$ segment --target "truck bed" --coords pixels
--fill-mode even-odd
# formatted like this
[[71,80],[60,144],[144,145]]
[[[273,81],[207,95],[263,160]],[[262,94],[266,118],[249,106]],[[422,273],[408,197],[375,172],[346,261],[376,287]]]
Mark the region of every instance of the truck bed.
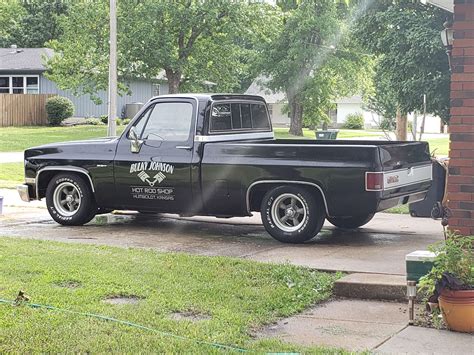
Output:
[[[305,181],[319,186],[325,194],[328,216],[344,216],[354,214],[355,210],[361,213],[375,212],[408,202],[407,196],[415,192],[426,192],[432,181],[426,181],[386,191],[366,191],[365,172],[385,172],[404,171],[431,163],[428,144],[423,142],[372,141],[342,140],[329,141],[281,139],[271,140],[219,142],[205,144],[201,166],[201,180],[202,188],[206,196],[219,196],[205,204],[224,212],[229,205],[240,204],[243,215],[246,211],[247,201],[240,199],[255,181]],[[251,206],[250,210],[256,210],[259,206]]]

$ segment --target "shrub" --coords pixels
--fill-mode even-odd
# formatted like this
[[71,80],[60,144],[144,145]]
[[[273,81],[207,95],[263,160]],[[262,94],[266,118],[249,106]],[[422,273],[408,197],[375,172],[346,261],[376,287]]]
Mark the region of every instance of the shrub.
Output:
[[48,99],[46,103],[46,111],[48,115],[48,120],[51,125],[59,125],[67,118],[71,117],[74,113],[74,106],[71,100],[67,98],[59,96],[55,96]]
[[[100,121],[104,124],[108,124],[108,115],[101,115],[100,117]],[[123,124],[123,122],[120,118],[116,118],[116,125],[118,126]]]
[[100,121],[105,124],[108,124],[108,115],[101,115],[100,117]]
[[123,126],[124,125],[128,125],[131,121],[132,120],[128,118],[124,118],[122,121]]
[[443,276],[447,274],[456,279],[459,283],[460,289],[474,289],[474,236],[460,236],[451,234],[445,241],[432,244],[428,249],[436,254],[433,267],[429,274],[425,275],[420,280],[420,291],[430,294],[439,292],[443,288],[449,288],[449,284],[445,285],[443,281]]
[[349,114],[346,116],[346,120],[343,126],[343,128],[350,129],[363,129],[364,127],[364,118],[362,114],[360,113],[352,113],[354,114]]
[[102,121],[101,123],[101,120],[96,118],[89,118],[85,120],[85,124],[88,125],[104,125]]
[[395,128],[395,120],[392,118],[383,117],[379,124],[379,128],[386,131],[393,131]]

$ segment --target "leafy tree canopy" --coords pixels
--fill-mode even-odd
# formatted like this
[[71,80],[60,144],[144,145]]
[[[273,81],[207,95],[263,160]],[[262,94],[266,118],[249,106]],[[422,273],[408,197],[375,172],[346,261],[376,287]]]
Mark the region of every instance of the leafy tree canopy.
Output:
[[35,48],[42,47],[50,40],[58,38],[61,34],[61,30],[58,24],[58,17],[66,13],[69,5],[69,1],[63,0],[8,0],[0,2],[0,47],[7,47],[13,44],[25,48],[30,47]]
[[375,79],[375,92],[371,100],[371,108],[377,112],[387,117],[393,117],[397,108],[404,114],[414,111],[422,111],[423,103],[423,94],[427,94],[427,112],[440,116],[446,122],[449,118],[449,89],[450,75],[446,53],[439,36],[448,13],[435,7],[422,5],[419,1],[405,0],[383,0],[372,2],[364,16],[358,21],[354,35],[354,39],[359,41],[364,48],[378,56]]
[[275,41],[268,46],[263,66],[263,72],[273,79],[268,83],[272,89],[284,91],[288,97],[291,120],[290,133],[297,135],[302,135],[303,122],[309,126],[314,126],[321,122],[329,120],[328,112],[334,105],[334,101],[339,97],[359,93],[371,85],[370,79],[372,58],[363,53],[348,40],[348,34],[352,23],[352,19],[358,15],[358,7],[348,7],[346,2],[331,0],[321,0],[319,1],[296,1],[289,5],[285,2],[284,11],[284,19],[280,30],[276,35]]
[[[171,93],[189,90],[203,90],[202,84],[204,80],[213,82],[218,85],[212,88],[217,91],[238,91],[255,73],[255,61],[260,48],[271,39],[275,21],[278,16],[277,8],[265,4],[241,2],[186,0],[188,1],[121,0],[118,5],[118,38],[119,74],[120,78],[139,77],[146,79],[154,79],[164,69]],[[93,7],[89,1],[77,1],[71,6],[68,17],[62,17],[61,26],[63,34],[59,40],[50,42],[50,46],[58,53],[49,63],[51,70],[49,76],[63,88],[93,95],[98,91],[107,87],[108,46],[108,0],[94,1]],[[126,87],[122,81],[121,90],[125,91]]]

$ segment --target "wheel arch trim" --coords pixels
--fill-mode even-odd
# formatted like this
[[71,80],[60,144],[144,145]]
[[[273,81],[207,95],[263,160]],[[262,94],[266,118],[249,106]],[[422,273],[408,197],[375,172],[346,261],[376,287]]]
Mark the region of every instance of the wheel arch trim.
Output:
[[246,205],[247,211],[249,215],[251,214],[250,207],[250,196],[252,188],[260,184],[274,184],[297,185],[306,185],[311,186],[317,188],[320,192],[324,203],[325,209],[327,216],[330,216],[327,202],[325,194],[322,188],[318,184],[310,182],[302,181],[277,180],[260,180],[254,182],[247,187],[246,198]]
[[83,168],[72,166],[47,166],[43,168],[42,168],[37,172],[36,177],[36,197],[39,201],[40,200],[39,193],[40,177],[41,173],[45,172],[46,171],[55,171],[62,172],[67,171],[76,172],[86,176],[87,177],[91,187],[93,193],[95,193],[95,190],[93,182],[88,170],[87,170]]

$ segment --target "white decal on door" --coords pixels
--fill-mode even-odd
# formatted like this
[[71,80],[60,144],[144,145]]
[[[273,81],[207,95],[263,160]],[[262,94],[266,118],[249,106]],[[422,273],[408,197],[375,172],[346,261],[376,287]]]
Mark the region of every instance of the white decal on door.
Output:
[[156,183],[159,184],[167,178],[167,174],[174,174],[174,166],[168,163],[156,162],[139,162],[131,164],[130,169],[130,174],[137,173],[137,177],[143,182],[146,182],[150,187],[154,187]]

